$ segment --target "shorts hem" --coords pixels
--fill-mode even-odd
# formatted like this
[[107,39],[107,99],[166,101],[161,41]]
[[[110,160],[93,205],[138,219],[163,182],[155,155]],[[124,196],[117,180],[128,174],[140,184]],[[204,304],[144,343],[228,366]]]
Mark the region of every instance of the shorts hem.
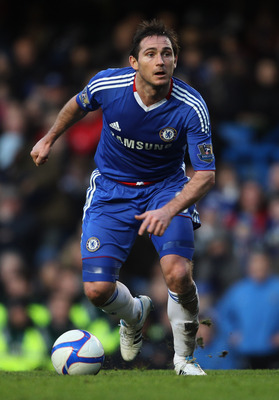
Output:
[[116,260],[111,257],[95,257],[93,258],[83,258],[82,273],[83,282],[95,282],[99,281],[108,282],[115,282],[119,278],[119,274],[122,263]]
[[188,249],[169,249],[167,250],[161,251],[159,255],[160,259],[165,256],[168,255],[176,255],[189,259],[191,262],[192,258],[193,260],[194,250]]
[[97,274],[86,271],[83,271],[82,275],[83,281],[84,282],[111,282],[115,283],[119,278],[119,275],[111,275],[103,273],[104,274]]

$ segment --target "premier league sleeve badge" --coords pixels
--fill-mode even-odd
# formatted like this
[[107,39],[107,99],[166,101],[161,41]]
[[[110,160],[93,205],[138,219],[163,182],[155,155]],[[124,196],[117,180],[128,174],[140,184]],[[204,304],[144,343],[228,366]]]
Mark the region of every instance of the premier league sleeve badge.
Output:
[[198,145],[198,147],[200,152],[201,153],[197,154],[200,160],[201,161],[209,163],[213,161],[214,160],[213,149],[212,144],[207,144],[203,143],[202,145]]

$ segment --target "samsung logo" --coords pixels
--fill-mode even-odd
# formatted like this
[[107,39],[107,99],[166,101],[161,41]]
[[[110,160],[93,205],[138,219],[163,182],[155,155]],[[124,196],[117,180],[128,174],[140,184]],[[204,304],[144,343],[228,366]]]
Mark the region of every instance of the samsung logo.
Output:
[[170,148],[172,145],[172,143],[163,144],[149,143],[140,141],[136,141],[132,139],[124,138],[118,135],[116,135],[111,131],[112,136],[114,136],[120,143],[126,147],[131,149],[142,150],[164,150]]

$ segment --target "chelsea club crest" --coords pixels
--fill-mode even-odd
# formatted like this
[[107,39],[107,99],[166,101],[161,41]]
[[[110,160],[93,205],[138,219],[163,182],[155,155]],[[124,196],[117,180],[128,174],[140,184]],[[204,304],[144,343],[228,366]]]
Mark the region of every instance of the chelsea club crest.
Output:
[[174,128],[170,127],[167,127],[160,130],[159,135],[162,140],[166,142],[170,142],[174,140],[176,138],[177,134],[177,132]]
[[100,245],[100,241],[99,239],[95,237],[92,237],[88,239],[86,245],[87,250],[91,252],[94,252],[99,249]]

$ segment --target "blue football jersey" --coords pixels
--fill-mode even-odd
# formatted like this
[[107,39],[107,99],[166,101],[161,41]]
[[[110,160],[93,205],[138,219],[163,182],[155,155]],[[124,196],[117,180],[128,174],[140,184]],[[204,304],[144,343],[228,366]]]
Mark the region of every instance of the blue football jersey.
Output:
[[95,156],[95,161],[101,173],[112,179],[128,182],[161,180],[173,174],[184,165],[185,151],[188,150],[193,170],[215,170],[215,163],[212,146],[210,122],[207,106],[199,93],[183,81],[173,77],[168,97],[148,107],[142,101],[136,90],[135,83],[135,70],[129,66],[125,68],[111,69],[104,70],[95,75],[81,92],[77,95],[76,100],[80,107],[86,111],[94,111],[101,107],[103,114],[103,128]]

